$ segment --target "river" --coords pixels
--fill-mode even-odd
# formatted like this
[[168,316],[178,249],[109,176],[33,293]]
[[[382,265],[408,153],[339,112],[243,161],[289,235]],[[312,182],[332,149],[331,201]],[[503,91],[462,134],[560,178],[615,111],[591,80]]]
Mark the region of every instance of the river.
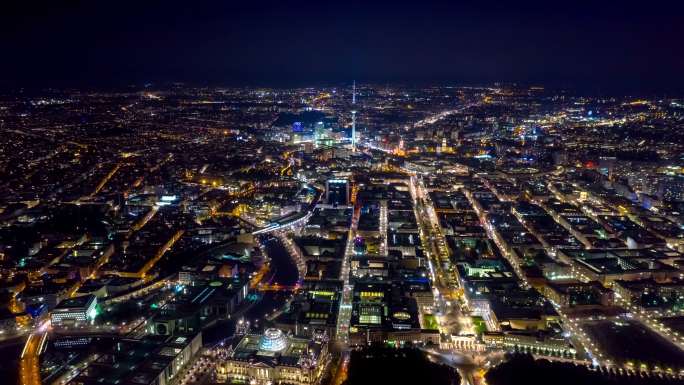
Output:
[[[287,291],[266,291],[259,294],[255,302],[242,308],[228,320],[222,320],[203,331],[203,338],[205,345],[212,345],[224,341],[228,342],[235,331],[235,322],[240,319],[251,322],[253,332],[263,330],[263,321],[264,317],[282,307],[293,293]],[[299,276],[297,268],[286,249],[276,237],[264,237],[260,239],[269,258],[270,271],[268,276],[263,279],[269,283],[276,283],[286,286],[296,285]]]

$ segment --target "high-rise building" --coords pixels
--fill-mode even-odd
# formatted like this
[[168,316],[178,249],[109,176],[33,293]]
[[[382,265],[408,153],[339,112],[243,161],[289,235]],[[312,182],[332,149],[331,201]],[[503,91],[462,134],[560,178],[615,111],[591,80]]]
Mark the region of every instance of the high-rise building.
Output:
[[333,205],[347,205],[350,200],[350,194],[349,181],[346,179],[330,179],[326,181],[326,203]]

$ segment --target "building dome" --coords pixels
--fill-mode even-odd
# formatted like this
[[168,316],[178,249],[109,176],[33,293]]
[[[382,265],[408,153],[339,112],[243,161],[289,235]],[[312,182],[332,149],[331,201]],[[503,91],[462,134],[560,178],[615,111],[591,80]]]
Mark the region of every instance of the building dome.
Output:
[[259,349],[266,351],[277,352],[283,350],[286,346],[287,342],[287,338],[281,330],[273,328],[267,328],[261,338],[259,344]]

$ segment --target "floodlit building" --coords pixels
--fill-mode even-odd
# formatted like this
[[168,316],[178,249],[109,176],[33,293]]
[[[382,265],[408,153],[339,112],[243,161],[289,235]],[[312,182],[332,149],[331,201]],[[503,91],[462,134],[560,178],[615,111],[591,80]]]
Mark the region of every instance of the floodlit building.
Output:
[[57,326],[92,321],[96,317],[97,313],[96,307],[97,305],[97,298],[93,295],[86,295],[83,296],[67,299],[59,303],[55,309],[51,312],[51,321],[53,326]]
[[324,371],[328,358],[328,337],[324,334],[317,334],[310,338],[295,337],[285,334],[281,329],[269,328],[262,335],[254,334],[248,334],[244,336],[225,361],[217,364],[217,381],[231,383],[235,382],[255,384],[273,384],[284,383],[296,385],[307,385],[317,383]]

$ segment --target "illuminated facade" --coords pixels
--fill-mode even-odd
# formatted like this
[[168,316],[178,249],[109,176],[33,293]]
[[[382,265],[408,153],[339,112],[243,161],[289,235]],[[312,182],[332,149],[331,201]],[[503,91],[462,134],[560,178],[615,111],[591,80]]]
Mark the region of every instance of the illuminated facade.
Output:
[[97,299],[93,294],[64,300],[58,304],[51,314],[51,321],[53,326],[93,321],[97,314],[96,305],[97,307]]
[[225,361],[218,363],[216,370],[216,377],[219,382],[234,383],[234,382],[256,384],[282,384],[307,385],[316,384],[320,379],[329,358],[328,353],[328,335],[314,335],[311,339],[290,336],[277,329],[270,328],[265,330],[263,335],[249,334],[244,336]]

